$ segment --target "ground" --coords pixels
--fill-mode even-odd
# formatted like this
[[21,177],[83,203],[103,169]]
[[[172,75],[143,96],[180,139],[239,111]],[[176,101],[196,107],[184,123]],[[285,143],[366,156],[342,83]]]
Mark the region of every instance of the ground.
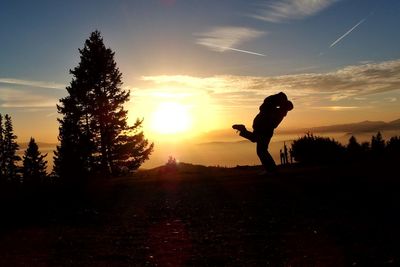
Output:
[[[68,195],[73,205],[59,201],[67,196],[45,195],[44,199],[25,205],[26,201],[33,199],[32,195],[16,203],[17,210],[4,209],[0,237],[0,266],[367,266],[396,266],[400,264],[399,254],[400,220],[399,182],[394,169],[365,165],[312,167],[296,166],[282,167],[276,175],[259,176],[260,167],[215,168],[182,164],[176,167],[165,167],[136,173],[132,176],[98,181],[83,196]],[[8,203],[2,203],[0,207],[6,207]]]

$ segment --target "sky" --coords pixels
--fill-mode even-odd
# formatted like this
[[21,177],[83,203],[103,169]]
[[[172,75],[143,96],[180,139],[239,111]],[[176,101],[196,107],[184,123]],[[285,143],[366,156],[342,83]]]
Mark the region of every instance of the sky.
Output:
[[[398,29],[400,22],[400,1],[394,0],[177,0],[55,1],[16,1],[0,0],[0,113],[12,115],[15,131],[21,142],[27,142],[31,136],[42,142],[57,143],[58,127],[56,105],[59,98],[66,96],[65,88],[73,78],[68,72],[79,63],[79,50],[92,31],[99,30],[103,36],[105,45],[114,51],[117,64],[123,75],[124,89],[131,91],[131,101],[125,106],[129,111],[129,122],[144,117],[144,133],[152,140],[178,140],[230,128],[235,122],[250,125],[263,99],[268,95],[284,91],[295,105],[279,128],[300,128],[368,120],[390,121],[400,118],[400,35]],[[178,132],[170,131],[168,124],[173,126]]]

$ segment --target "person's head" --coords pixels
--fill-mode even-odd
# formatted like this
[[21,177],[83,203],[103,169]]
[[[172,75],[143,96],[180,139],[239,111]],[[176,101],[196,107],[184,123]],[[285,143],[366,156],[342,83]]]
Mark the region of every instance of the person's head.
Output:
[[277,96],[279,99],[279,101],[283,102],[288,101],[287,95],[285,93],[281,92],[280,91],[277,95]]
[[293,103],[290,101],[288,99],[286,94],[282,92],[281,92],[277,94],[277,96],[279,99],[279,107],[285,109],[283,110],[289,111],[293,109]]
[[269,112],[277,108],[281,108],[287,111],[289,111],[293,109],[293,102],[289,101],[286,94],[282,92],[277,93],[279,94],[272,95],[265,98],[263,103],[260,107],[260,111],[263,112]]

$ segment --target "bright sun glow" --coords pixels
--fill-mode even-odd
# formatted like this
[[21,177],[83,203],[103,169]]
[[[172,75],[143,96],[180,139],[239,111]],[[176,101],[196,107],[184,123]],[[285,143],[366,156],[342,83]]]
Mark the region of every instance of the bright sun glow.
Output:
[[156,132],[162,134],[173,134],[185,132],[189,130],[191,126],[192,122],[191,116],[187,107],[179,103],[173,102],[165,102],[161,103],[153,113],[151,119],[151,128]]

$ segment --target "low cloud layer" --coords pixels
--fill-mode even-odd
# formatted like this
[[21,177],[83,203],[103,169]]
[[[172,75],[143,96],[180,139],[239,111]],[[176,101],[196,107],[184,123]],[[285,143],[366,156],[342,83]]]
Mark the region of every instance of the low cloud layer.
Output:
[[[180,76],[149,76],[143,77],[143,80],[149,82],[150,87],[156,85],[160,87],[165,86],[176,86],[184,88],[188,90],[199,90],[210,95],[212,97],[219,99],[226,105],[231,104],[241,105],[250,104],[253,100],[258,102],[261,97],[281,91],[285,91],[290,97],[305,105],[313,105],[319,106],[321,102],[327,103],[331,103],[329,110],[340,110],[339,103],[342,101],[359,101],[367,96],[394,91],[400,89],[400,60],[395,60],[376,63],[370,63],[345,67],[338,70],[324,73],[310,73],[264,77],[256,76],[235,76],[231,75],[206,77]],[[350,105],[353,110],[356,106]],[[348,103],[345,107],[349,107]]]
[[19,86],[25,86],[42,88],[55,89],[65,89],[67,85],[63,84],[51,82],[41,81],[36,81],[19,79],[9,78],[0,78],[0,85],[3,84],[9,84]]
[[[369,97],[373,96],[383,102],[392,103],[398,101],[398,93],[400,89],[400,59],[375,63],[367,62],[363,64],[344,67],[334,71],[323,73],[309,73],[274,76],[245,76],[223,75],[207,77],[200,77],[181,75],[146,76],[142,78],[143,84],[133,91],[133,97],[138,95],[142,97],[161,96],[184,98],[199,97],[204,94],[216,101],[214,102],[222,108],[231,107],[242,107],[258,105],[261,97],[282,91],[286,92],[291,99],[295,100],[297,105],[307,106],[327,110],[335,110],[355,109],[362,106],[371,108],[371,103],[365,104]],[[0,85],[0,107],[7,108],[55,108],[62,91],[49,91],[28,86],[22,86],[22,82],[18,83],[19,89],[14,87],[17,83],[8,82],[8,86],[2,78]],[[54,84],[43,82],[42,89],[47,84]]]
[[66,86],[65,84],[45,81],[37,81],[12,78],[0,78],[0,107],[3,108],[33,109],[51,108],[55,108],[58,101],[58,95],[62,94]]
[[24,109],[39,108],[55,108],[58,101],[58,99],[54,97],[43,94],[38,94],[34,92],[25,90],[18,90],[14,88],[8,88],[0,87],[0,108],[20,108]]

